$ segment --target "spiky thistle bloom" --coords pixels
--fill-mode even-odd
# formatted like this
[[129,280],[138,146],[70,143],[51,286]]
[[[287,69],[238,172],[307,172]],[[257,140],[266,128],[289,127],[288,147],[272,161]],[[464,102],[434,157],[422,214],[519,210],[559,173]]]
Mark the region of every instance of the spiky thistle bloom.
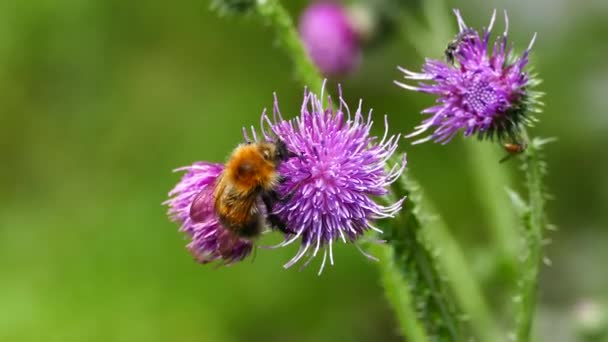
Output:
[[332,244],[339,240],[345,243],[354,243],[368,230],[381,231],[374,226],[374,220],[391,217],[401,209],[403,199],[386,206],[379,204],[376,197],[387,194],[389,185],[400,176],[406,164],[404,155],[401,164],[395,164],[387,171],[386,166],[389,159],[396,151],[400,136],[388,135],[388,127],[385,116],[385,135],[380,139],[371,134],[372,123],[371,110],[365,118],[360,103],[356,111],[352,116],[340,93],[339,106],[335,111],[328,96],[328,106],[322,104],[323,94],[319,97],[312,93],[305,91],[300,115],[293,120],[284,120],[280,113],[276,96],[272,120],[265,112],[262,116],[262,131],[265,139],[272,140],[275,136],[284,141],[290,151],[298,155],[281,164],[279,171],[285,180],[279,187],[278,192],[285,200],[278,203],[272,210],[286,223],[287,228],[294,233],[286,238],[279,246],[285,246],[299,239],[301,247],[297,253],[284,267],[289,268],[307,254],[310,258],[305,265],[317,255],[324,254],[319,274],[323,270],[328,256],[330,264],[334,264]]
[[359,64],[361,55],[359,38],[356,30],[348,16],[346,8],[337,3],[326,1],[319,1],[312,4],[305,9],[299,20],[299,30],[300,36],[310,57],[324,75],[344,75],[354,70]]
[[496,14],[495,10],[488,27],[483,29],[481,33],[467,27],[458,10],[454,10],[458,23],[460,32],[448,46],[446,53],[448,61],[427,59],[420,74],[400,67],[406,79],[422,81],[415,86],[398,82],[394,82],[405,89],[437,95],[436,105],[421,111],[431,117],[424,120],[409,137],[417,136],[434,127],[434,132],[430,135],[414,142],[418,143],[430,140],[440,143],[448,143],[458,131],[464,131],[465,136],[477,134],[479,138],[517,138],[523,125],[530,125],[534,120],[530,113],[538,112],[538,99],[541,94],[531,89],[540,82],[526,70],[529,53],[533,45],[536,35],[532,39],[527,49],[518,57],[514,55],[511,48],[507,46],[508,18],[505,10],[506,31],[490,46],[490,37]]
[[[214,208],[214,200],[213,193],[217,179],[223,171],[225,165],[205,162],[196,162],[192,165],[176,169],[176,171],[186,171],[179,182],[169,193],[170,199],[163,203],[169,206],[168,213],[172,220],[181,224],[180,230],[188,234],[191,240],[187,247],[199,263],[207,263],[220,260],[225,264],[230,264],[242,260],[252,251],[253,245],[251,241],[240,238],[229,231],[220,223]],[[190,207],[194,199],[201,192],[206,205],[201,205],[202,211],[207,207],[206,213],[201,213],[200,217],[207,217],[204,221],[194,223],[190,217]]]

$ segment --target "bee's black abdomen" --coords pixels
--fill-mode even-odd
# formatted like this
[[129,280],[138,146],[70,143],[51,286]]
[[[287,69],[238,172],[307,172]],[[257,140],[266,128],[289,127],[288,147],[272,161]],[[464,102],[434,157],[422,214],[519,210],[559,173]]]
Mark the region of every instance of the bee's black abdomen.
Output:
[[246,238],[249,238],[257,236],[261,233],[261,226],[260,221],[258,216],[257,215],[253,217],[255,219],[246,223],[241,226],[238,232],[239,235]]
[[262,196],[261,196],[267,211],[266,219],[272,228],[280,231],[285,234],[295,234],[289,229],[288,229],[284,221],[276,214],[272,213],[274,205],[278,200],[279,202],[279,197],[276,191],[269,191],[262,193]]
[[237,223],[222,215],[219,215],[220,223],[229,230],[233,232],[237,235],[244,238],[251,238],[256,236],[261,233],[261,228],[260,219],[258,215],[252,215],[248,221],[241,223]]

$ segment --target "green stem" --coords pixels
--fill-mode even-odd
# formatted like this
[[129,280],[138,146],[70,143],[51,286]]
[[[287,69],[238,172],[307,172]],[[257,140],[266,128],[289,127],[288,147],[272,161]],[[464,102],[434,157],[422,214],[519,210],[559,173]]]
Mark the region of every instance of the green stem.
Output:
[[514,241],[518,241],[520,237],[516,228],[518,224],[517,217],[514,213],[506,191],[507,185],[511,183],[510,175],[505,165],[499,163],[500,156],[496,152],[495,145],[481,143],[471,138],[464,142],[468,151],[475,189],[472,193],[476,194],[487,216],[494,243],[499,252],[500,260],[507,268],[510,273],[514,273],[517,267],[518,248]]
[[408,197],[400,213],[394,219],[381,221],[380,224],[384,231],[384,236],[394,253],[392,261],[383,260],[382,262],[394,262],[395,266],[391,272],[397,272],[403,280],[405,290],[409,291],[419,324],[423,325],[431,340],[448,341],[457,341],[466,340],[462,318],[454,301],[452,294],[445,281],[445,277],[438,265],[436,246],[426,240],[423,233],[428,227],[424,225],[416,195],[413,195],[405,175],[392,185],[391,202],[397,198]]
[[319,72],[310,59],[305,49],[293,24],[292,18],[278,0],[257,0],[256,10],[263,17],[267,19],[275,31],[275,34],[280,44],[285,50],[291,59],[294,65],[297,78],[313,92],[319,94],[323,83],[323,79]]
[[418,320],[416,311],[414,309],[413,299],[410,292],[410,287],[402,275],[395,261],[395,252],[392,246],[388,245],[376,245],[371,247],[373,253],[379,256],[379,263],[381,275],[381,281],[384,288],[387,300],[395,313],[402,336],[406,337],[407,341],[416,342],[427,342],[429,339],[423,327]]
[[426,250],[431,251],[440,274],[447,278],[449,287],[457,304],[469,319],[472,331],[481,341],[501,341],[500,330],[495,322],[478,285],[459,245],[445,224],[437,213],[432,203],[423,195],[420,186],[409,176],[402,180],[402,185],[410,195],[407,200],[413,203],[416,207],[414,213],[418,218],[421,228],[417,233],[419,239],[425,246]]
[[520,293],[515,299],[518,304],[517,319],[517,341],[524,342],[531,340],[531,333],[536,306],[536,299],[540,266],[542,262],[543,231],[546,226],[545,211],[545,196],[543,188],[543,179],[546,167],[541,155],[542,146],[547,140],[534,139],[529,145],[523,157],[523,166],[526,176],[526,184],[528,191],[528,199],[529,203],[528,210],[522,214],[528,251],[523,267],[523,273],[520,283]]

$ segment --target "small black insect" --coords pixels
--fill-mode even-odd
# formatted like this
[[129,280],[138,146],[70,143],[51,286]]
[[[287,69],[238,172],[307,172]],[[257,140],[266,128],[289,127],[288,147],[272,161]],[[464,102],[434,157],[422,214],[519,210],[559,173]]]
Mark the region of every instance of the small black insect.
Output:
[[453,40],[448,44],[444,52],[447,62],[453,65],[455,60],[455,55],[458,51],[460,44],[467,39],[471,38],[475,35],[475,31],[471,29],[466,29],[455,36]]

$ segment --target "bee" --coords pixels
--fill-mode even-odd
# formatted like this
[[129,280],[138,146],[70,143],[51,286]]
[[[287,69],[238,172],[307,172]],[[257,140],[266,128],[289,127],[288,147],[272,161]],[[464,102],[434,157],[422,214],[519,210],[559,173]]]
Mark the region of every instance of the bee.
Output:
[[[277,229],[285,233],[290,233],[280,218],[272,212],[273,206],[281,199],[276,190],[278,185],[284,181],[277,170],[280,163],[296,155],[289,151],[285,143],[277,138],[276,142],[251,142],[242,144],[236,147],[226,162],[224,171],[218,178],[213,192],[204,190],[195,197],[190,208],[190,218],[195,222],[205,221],[209,217],[210,211],[208,207],[209,196],[213,196],[214,206],[214,211],[228,234],[220,239],[219,251],[223,256],[229,254],[232,245],[236,243],[241,238],[250,240],[260,235],[265,222],[269,223],[272,228]],[[260,201],[264,203],[266,214],[264,218],[259,208]]]
[[503,144],[503,148],[508,154],[499,161],[501,163],[506,161],[514,156],[524,152],[527,147],[526,143],[522,141],[511,141]]
[[456,35],[452,41],[451,40],[444,52],[447,62],[453,65],[455,60],[455,55],[457,52],[460,44],[465,40],[471,37],[474,33],[473,29],[468,29],[463,31]]

